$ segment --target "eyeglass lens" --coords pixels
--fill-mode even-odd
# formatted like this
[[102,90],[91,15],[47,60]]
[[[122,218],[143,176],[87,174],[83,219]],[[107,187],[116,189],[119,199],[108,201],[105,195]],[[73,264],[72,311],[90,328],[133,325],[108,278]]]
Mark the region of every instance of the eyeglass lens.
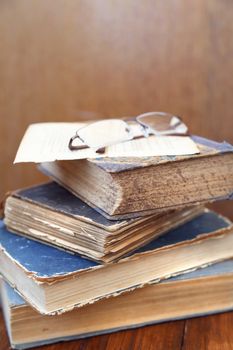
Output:
[[149,127],[152,132],[153,130],[156,132],[166,134],[170,134],[174,132],[174,133],[183,134],[187,133],[188,129],[187,127],[182,121],[179,117],[170,114],[159,112],[154,112],[156,113],[148,113],[140,115],[135,119],[139,122],[139,123],[145,127]]
[[87,146],[95,148],[103,147],[111,145],[132,139],[132,137],[128,129],[127,123],[122,120],[112,119],[104,120],[92,123],[87,126],[82,128],[77,131],[77,134],[79,137]]

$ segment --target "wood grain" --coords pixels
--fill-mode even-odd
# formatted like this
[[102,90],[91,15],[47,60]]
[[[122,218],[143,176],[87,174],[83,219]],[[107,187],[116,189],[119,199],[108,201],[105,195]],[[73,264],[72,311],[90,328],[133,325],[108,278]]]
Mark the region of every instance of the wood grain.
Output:
[[198,318],[191,320],[186,321],[184,336],[183,345],[182,350],[194,350],[198,349],[213,350],[233,350],[232,324],[233,320],[233,312],[229,313],[226,313],[213,316]]
[[1,310],[0,311],[0,345],[1,343],[0,348],[2,350],[9,350],[10,344],[7,336],[7,332],[5,326],[3,316]]
[[158,350],[162,350],[166,349],[167,350],[180,349],[182,342],[183,333],[184,325],[184,321],[179,321],[177,322],[160,324],[160,325],[144,327],[139,329],[135,335],[134,347],[133,345],[132,349],[134,350],[141,349],[139,350],[146,349],[151,350],[155,349]]

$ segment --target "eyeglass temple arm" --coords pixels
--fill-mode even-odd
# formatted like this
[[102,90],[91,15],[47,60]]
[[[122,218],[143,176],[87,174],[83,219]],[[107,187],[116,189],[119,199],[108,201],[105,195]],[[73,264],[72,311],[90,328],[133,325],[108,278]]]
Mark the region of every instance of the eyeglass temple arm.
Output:
[[136,117],[126,117],[128,118],[123,118],[123,121],[127,122],[130,121],[136,121]]

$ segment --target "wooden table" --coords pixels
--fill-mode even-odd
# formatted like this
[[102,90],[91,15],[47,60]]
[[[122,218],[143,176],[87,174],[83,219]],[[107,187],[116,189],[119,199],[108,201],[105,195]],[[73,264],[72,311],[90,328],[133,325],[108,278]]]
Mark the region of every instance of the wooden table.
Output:
[[[221,314],[191,319],[165,323],[157,325],[144,327],[133,330],[122,331],[108,335],[97,336],[87,339],[62,343],[36,348],[34,349],[53,350],[145,350],[150,350],[154,349],[159,350],[210,350],[228,350],[233,349],[233,333],[232,329],[233,319],[233,311]],[[6,333],[4,322],[0,313],[0,350],[9,350],[9,342]]]

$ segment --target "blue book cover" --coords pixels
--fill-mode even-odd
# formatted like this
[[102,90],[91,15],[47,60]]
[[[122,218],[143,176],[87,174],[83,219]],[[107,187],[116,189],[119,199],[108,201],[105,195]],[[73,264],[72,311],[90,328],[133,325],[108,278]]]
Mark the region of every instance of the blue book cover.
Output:
[[[21,295],[42,313],[48,313],[63,312],[75,306],[81,306],[103,298],[110,295],[119,293],[181,273],[185,271],[228,258],[233,257],[233,252],[230,246],[233,239],[232,223],[223,217],[211,211],[206,210],[203,214],[180,227],[171,231],[132,253],[132,254],[116,263],[108,264],[101,264],[87,259],[29,239],[10,232],[6,228],[3,222],[0,223],[0,256],[1,262],[0,271],[4,278],[17,288]],[[73,298],[69,305],[63,305],[63,301],[55,307],[50,309],[46,309],[47,305],[44,299],[44,287],[47,294],[54,289],[70,282],[75,288],[77,295],[70,289],[71,294],[69,297],[69,288],[66,292],[67,297]],[[34,288],[41,298],[35,297],[33,292]],[[203,249],[212,249],[209,256]],[[98,284],[100,289],[95,289]],[[114,283],[110,284],[113,279]]]
[[[51,278],[89,269],[102,266],[101,264],[88,259],[84,258],[79,255],[75,255],[56,248],[10,232],[6,228],[2,220],[0,223],[0,240],[1,248],[20,265],[34,276],[40,278]],[[229,226],[231,224],[229,220],[211,211],[208,211],[178,228],[167,233],[167,234],[156,239],[145,246],[135,251],[132,255],[152,251],[195,239],[204,235]]]
[[[1,292],[3,307],[3,311],[10,342],[12,347],[18,349],[24,349],[47,344],[89,337],[96,335],[104,334],[121,330],[174,320],[193,317],[232,310],[233,306],[232,302],[233,284],[233,260],[228,260],[205,268],[200,269],[178,276],[169,279],[158,284],[153,284],[146,287],[118,297],[106,299],[101,302],[78,309],[72,311],[58,316],[52,316],[36,315],[36,312],[20,297],[18,293],[5,282],[1,282]],[[15,323],[19,332],[20,326],[24,331],[24,335],[18,338],[14,330]],[[167,291],[167,296],[163,291],[163,286],[168,286]],[[28,315],[30,315],[30,326],[25,325],[28,319]],[[20,315],[20,319],[17,323],[17,311]],[[85,328],[86,320],[89,320],[88,327]],[[206,298],[205,289],[208,288],[208,295]],[[131,315],[128,318],[124,316],[120,317],[119,315]],[[43,331],[45,322],[47,332]],[[105,319],[109,319],[106,327]],[[25,326],[29,330],[25,334]],[[168,312],[161,311],[169,308]],[[156,302],[156,298],[159,298],[159,302]],[[25,313],[25,319],[22,317]],[[96,314],[96,320],[93,314]],[[218,299],[218,303],[214,302]],[[182,308],[178,306],[182,304]],[[26,310],[23,314],[22,310]]]
[[[228,260],[213,264],[212,265],[191,271],[184,274],[178,275],[170,278],[166,280],[161,281],[161,283],[172,283],[176,281],[185,281],[193,279],[208,277],[216,277],[221,276],[227,274],[233,274],[233,259]],[[2,281],[3,288],[6,290],[7,296],[10,306],[14,307],[27,304],[25,300],[6,282]],[[79,312],[78,308],[76,311]]]

